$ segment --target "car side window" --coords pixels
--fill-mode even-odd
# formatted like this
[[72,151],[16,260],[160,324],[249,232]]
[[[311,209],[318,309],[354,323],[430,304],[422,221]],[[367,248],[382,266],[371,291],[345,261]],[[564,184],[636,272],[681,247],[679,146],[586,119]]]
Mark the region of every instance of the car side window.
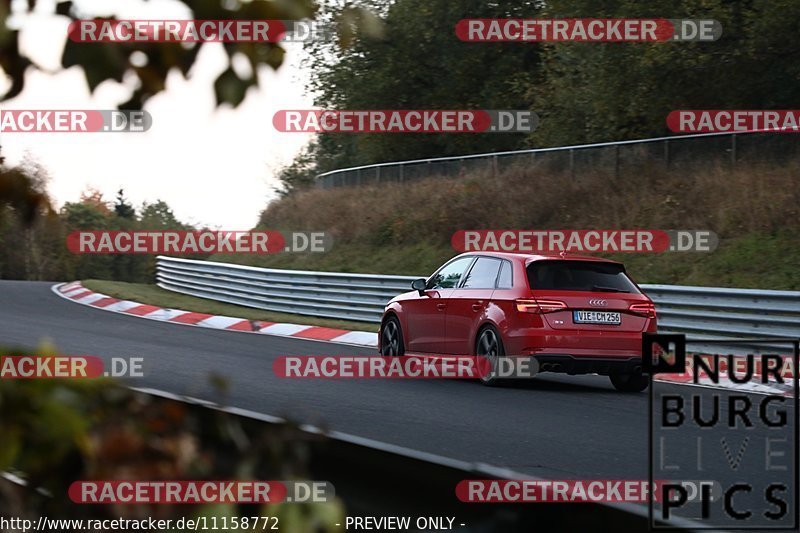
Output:
[[456,287],[461,279],[464,272],[469,265],[473,261],[473,257],[465,257],[454,261],[444,267],[428,280],[427,289],[437,289],[452,288]]
[[494,289],[501,263],[500,259],[485,257],[479,257],[465,278],[462,288],[469,289]]
[[513,280],[512,265],[510,261],[503,260],[499,275],[497,282],[497,289],[509,289],[513,288]]

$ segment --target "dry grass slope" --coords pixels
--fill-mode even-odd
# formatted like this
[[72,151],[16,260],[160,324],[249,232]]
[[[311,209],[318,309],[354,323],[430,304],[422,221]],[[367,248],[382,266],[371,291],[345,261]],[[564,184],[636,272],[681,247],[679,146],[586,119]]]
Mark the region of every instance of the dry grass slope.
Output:
[[326,254],[285,254],[245,259],[251,263],[277,267],[415,274],[428,272],[455,252],[449,247],[452,233],[459,229],[508,228],[542,229],[625,228],[711,229],[721,237],[721,246],[715,254],[661,254],[657,256],[622,256],[642,282],[650,282],[800,288],[800,241],[797,236],[800,223],[800,162],[785,164],[738,165],[734,170],[724,163],[679,171],[658,166],[644,167],[615,176],[599,171],[576,176],[535,165],[508,169],[497,176],[477,175],[461,178],[434,178],[408,184],[388,184],[328,190],[315,189],[299,192],[273,203],[263,212],[260,227],[289,230],[324,230],[334,234],[334,250]]

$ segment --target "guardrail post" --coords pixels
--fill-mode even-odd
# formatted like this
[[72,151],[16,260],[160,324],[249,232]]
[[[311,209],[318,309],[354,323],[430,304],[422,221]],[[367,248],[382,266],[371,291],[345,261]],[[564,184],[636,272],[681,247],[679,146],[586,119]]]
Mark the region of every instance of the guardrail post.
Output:
[[401,164],[399,166],[399,174],[400,182],[403,183],[404,183],[404,166],[405,165]]
[[377,167],[376,168],[376,183],[379,184],[380,184],[381,180],[381,167],[379,166]]
[[492,158],[492,174],[495,178],[498,174],[498,159],[496,154]]
[[574,149],[570,149],[569,152],[569,166],[571,178],[573,178],[573,180],[575,176],[574,167]]
[[731,162],[732,166],[735,166],[737,161],[737,137],[735,133],[731,135]]
[[670,157],[669,140],[665,140],[664,143],[664,158],[665,166],[668,170],[670,166]]
[[620,163],[619,156],[619,145],[615,143],[614,148],[614,176],[615,180],[619,178]]

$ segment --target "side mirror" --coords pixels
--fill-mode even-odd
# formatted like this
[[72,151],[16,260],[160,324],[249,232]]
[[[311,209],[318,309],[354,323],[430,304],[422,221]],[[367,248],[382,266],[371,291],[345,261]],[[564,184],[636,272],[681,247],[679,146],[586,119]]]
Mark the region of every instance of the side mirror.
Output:
[[411,285],[411,289],[418,291],[420,296],[424,295],[424,292],[426,288],[427,282],[426,278],[420,278],[413,281]]

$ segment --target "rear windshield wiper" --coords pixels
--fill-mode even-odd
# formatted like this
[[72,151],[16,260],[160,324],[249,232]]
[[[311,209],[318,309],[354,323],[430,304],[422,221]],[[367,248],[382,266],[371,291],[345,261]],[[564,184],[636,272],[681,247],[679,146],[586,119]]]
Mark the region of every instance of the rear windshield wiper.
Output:
[[596,285],[592,287],[592,291],[607,292],[630,293],[626,290],[613,287],[608,287]]

